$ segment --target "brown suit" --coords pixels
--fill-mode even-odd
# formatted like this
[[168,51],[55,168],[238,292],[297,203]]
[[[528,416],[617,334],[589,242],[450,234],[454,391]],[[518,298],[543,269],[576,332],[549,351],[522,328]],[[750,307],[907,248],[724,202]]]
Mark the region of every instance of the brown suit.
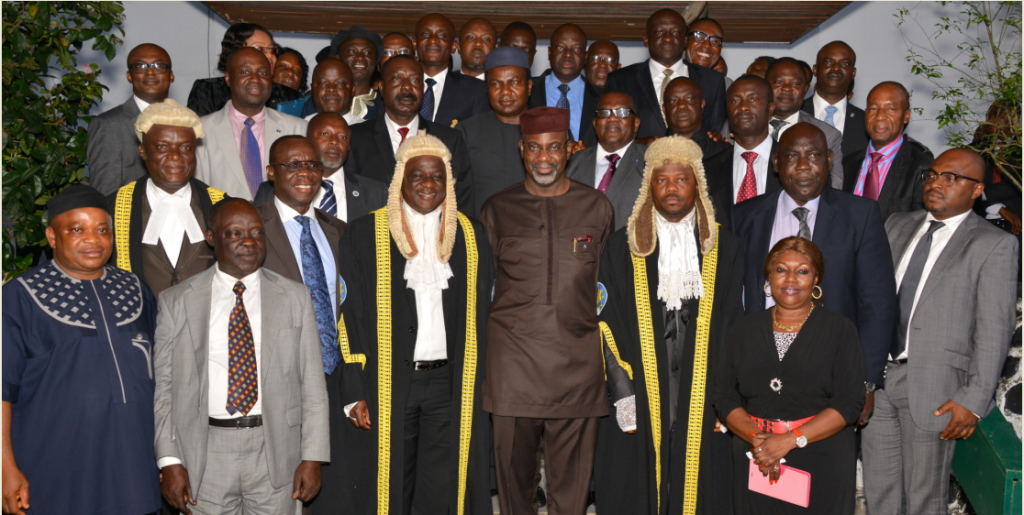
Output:
[[[148,176],[123,187],[108,197],[108,209],[114,221],[115,233],[115,246],[110,263],[135,273],[149,286],[155,296],[170,287],[209,268],[216,260],[213,250],[205,241],[191,243],[186,235],[183,239],[177,262],[173,267],[160,241],[157,245],[146,245],[141,242],[152,212],[146,192]],[[201,229],[206,230],[209,210],[213,203],[208,185],[194,179],[190,181],[192,191],[191,206]],[[131,209],[128,217],[118,217],[117,198],[122,191],[129,196]],[[127,243],[128,260],[118,258],[118,251],[125,252],[121,244],[126,239]],[[122,233],[126,238],[117,238]]]

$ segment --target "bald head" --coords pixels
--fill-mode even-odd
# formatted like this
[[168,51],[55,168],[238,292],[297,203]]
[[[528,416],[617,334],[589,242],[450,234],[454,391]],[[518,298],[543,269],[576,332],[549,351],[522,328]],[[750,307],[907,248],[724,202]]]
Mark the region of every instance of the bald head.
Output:
[[672,9],[661,9],[650,16],[647,21],[644,39],[644,45],[648,48],[651,59],[666,67],[672,66],[679,61],[682,57],[685,46],[686,23],[682,15]]
[[234,51],[229,58],[226,67],[225,78],[231,90],[231,102],[237,111],[252,117],[263,109],[272,92],[272,68],[270,63],[263,53],[251,47],[243,47]]
[[983,179],[986,165],[982,157],[972,149],[964,148],[955,148],[943,152],[932,162],[930,170],[926,170],[923,188],[923,200],[925,209],[939,220],[944,220],[964,213],[972,209],[975,201],[984,191]]
[[555,29],[551,36],[551,43],[548,50],[549,62],[552,72],[561,83],[568,83],[576,79],[582,73],[585,62],[587,50],[587,36],[579,26],[569,23]]
[[128,70],[126,76],[133,89],[133,94],[149,104],[161,102],[167,98],[170,85],[174,80],[174,76],[171,70],[171,60],[169,54],[160,46],[150,43],[145,43],[137,46],[129,52],[127,60]]

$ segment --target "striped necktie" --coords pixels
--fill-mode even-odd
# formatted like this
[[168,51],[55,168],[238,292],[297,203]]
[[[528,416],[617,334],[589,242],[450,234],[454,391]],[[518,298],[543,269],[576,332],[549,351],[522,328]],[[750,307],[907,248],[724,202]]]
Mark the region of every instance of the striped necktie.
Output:
[[334,181],[327,179],[322,179],[322,187],[325,191],[324,195],[321,200],[319,208],[337,218],[337,200],[333,189]]

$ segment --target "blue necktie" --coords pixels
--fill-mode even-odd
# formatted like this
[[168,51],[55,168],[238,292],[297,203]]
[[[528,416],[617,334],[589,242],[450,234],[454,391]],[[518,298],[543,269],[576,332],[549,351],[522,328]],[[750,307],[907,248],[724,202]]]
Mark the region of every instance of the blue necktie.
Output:
[[321,347],[325,373],[329,375],[336,369],[340,360],[340,354],[337,341],[337,328],[332,308],[332,302],[327,284],[323,265],[320,254],[312,236],[310,226],[310,218],[302,215],[294,217],[302,226],[300,244],[303,280],[310,292],[314,305]]
[[434,117],[434,106],[435,98],[434,96],[433,87],[437,82],[431,78],[426,78],[425,80],[427,87],[424,93],[423,101],[420,112],[420,115],[427,120],[433,121]]
[[333,181],[323,178],[322,183],[325,193],[321,201],[319,208],[324,211],[334,216],[337,216],[337,202],[335,194],[333,190]]
[[558,89],[560,90],[561,94],[555,106],[557,108],[569,110],[570,106],[567,96],[567,92],[571,89],[568,84],[559,84]]
[[244,122],[241,140],[240,157],[244,174],[252,196],[255,197],[257,191],[263,180],[262,157],[258,143],[252,131],[252,126],[255,121],[251,118],[247,118]]
[[839,109],[834,106],[830,105],[825,108],[826,116],[823,121],[833,127],[835,127],[835,123],[834,116]]

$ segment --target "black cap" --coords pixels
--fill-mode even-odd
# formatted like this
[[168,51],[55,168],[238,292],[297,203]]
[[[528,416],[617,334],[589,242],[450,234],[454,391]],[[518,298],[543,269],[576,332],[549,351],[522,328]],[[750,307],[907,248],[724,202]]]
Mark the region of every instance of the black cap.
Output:
[[345,41],[352,38],[363,38],[369,40],[374,44],[376,51],[376,63],[381,60],[383,53],[383,42],[381,37],[377,34],[360,25],[356,25],[347,30],[341,31],[332,38],[330,48],[330,55],[335,56],[338,54],[338,50],[341,44]]
[[106,197],[94,188],[86,184],[76,184],[66,188],[47,201],[48,219],[51,221],[59,215],[72,210],[84,208],[97,208],[107,211],[107,202]]
[[326,46],[317,53],[315,59],[318,64],[325,59],[331,56],[331,45]]

